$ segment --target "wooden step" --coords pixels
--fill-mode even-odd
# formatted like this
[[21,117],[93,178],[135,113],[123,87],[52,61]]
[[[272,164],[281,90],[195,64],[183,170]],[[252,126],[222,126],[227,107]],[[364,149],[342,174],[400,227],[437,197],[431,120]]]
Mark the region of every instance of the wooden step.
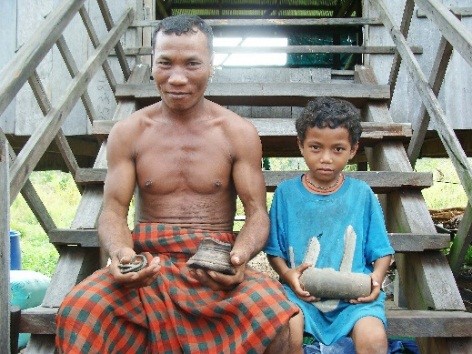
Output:
[[[400,309],[387,309],[388,324],[387,331],[388,335],[393,336],[424,337],[468,337],[472,336],[472,313],[460,311],[407,310]],[[20,327],[20,332],[39,334],[55,334],[55,316],[57,312],[56,308],[35,307],[30,309],[23,310],[21,314]]]
[[[388,85],[359,84],[350,82],[312,83],[297,83],[289,82],[282,85],[277,83],[233,83],[229,84],[213,82],[208,85],[205,95],[208,99],[221,105],[244,105],[267,106],[304,106],[311,97],[320,97],[331,96],[345,99],[360,107],[364,106],[368,100],[379,100],[385,102],[390,98],[390,89]],[[158,101],[160,96],[153,81],[147,84],[125,84],[117,85],[115,95],[117,99],[128,98],[136,99],[142,105],[148,105]]]
[[[262,141],[263,156],[268,157],[300,157],[300,154],[297,143],[297,136],[295,128],[295,119],[291,118],[247,118],[256,128]],[[411,123],[401,123],[381,124],[366,122],[362,122],[362,127],[363,131],[361,136],[360,143],[362,147],[368,146],[372,146],[384,140],[408,142],[412,134]],[[93,122],[92,132],[98,139],[103,140],[107,137],[111,129],[116,122],[105,120],[98,120]]]
[[[331,18],[305,18],[265,19],[259,18],[247,19],[239,18],[217,19],[204,19],[212,28],[214,32],[219,28],[234,28],[240,31],[243,27],[253,32],[255,27],[266,27],[271,30],[279,28],[287,27],[291,28],[321,26],[324,28],[326,26],[346,26],[350,27],[354,26],[373,25],[382,25],[380,18],[364,18],[360,17],[340,18]],[[156,27],[160,22],[160,20],[135,20],[130,27]]]
[[[448,234],[439,233],[435,234],[392,233],[387,234],[393,247],[396,252],[402,253],[441,250],[449,246],[450,238]],[[97,229],[56,229],[49,232],[49,241],[57,246],[71,245],[85,247],[85,248],[94,247],[99,247],[98,234]]]
[[[382,171],[353,171],[349,172],[345,172],[345,175],[365,181],[373,190],[376,193],[382,194],[397,191],[401,189],[421,189],[431,187],[433,182],[432,174],[428,172],[404,172]],[[74,177],[76,183],[84,185],[93,184],[101,184],[104,182],[107,169],[89,168],[79,168]],[[272,192],[280,182],[301,175],[305,171],[263,171],[266,185],[267,191]]]

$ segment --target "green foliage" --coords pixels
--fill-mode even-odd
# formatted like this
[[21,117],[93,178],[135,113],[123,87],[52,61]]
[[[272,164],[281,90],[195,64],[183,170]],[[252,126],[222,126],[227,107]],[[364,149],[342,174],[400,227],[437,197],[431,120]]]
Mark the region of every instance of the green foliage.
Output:
[[[58,253],[54,246],[48,242],[47,236],[22,196],[20,194],[14,201],[10,209],[11,216],[10,229],[19,231],[21,233],[20,242],[22,257],[22,268],[36,271],[51,276],[57,263],[58,257]],[[68,228],[73,220],[77,206],[80,200],[80,195],[70,174],[54,171],[49,171],[45,172],[33,172],[30,179],[37,192],[58,228]]]
[[418,161],[414,169],[419,172],[433,172],[433,186],[429,188],[422,190],[422,193],[429,209],[442,209],[456,207],[465,207],[467,204],[467,198],[464,190],[459,180],[458,176],[452,163],[449,159],[441,158],[425,158]]

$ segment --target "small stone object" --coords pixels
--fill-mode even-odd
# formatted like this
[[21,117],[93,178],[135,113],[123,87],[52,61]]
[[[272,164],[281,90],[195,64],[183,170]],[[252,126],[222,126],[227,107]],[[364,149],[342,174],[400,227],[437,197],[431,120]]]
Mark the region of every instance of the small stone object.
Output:
[[367,296],[371,293],[371,279],[369,275],[361,273],[342,272],[329,268],[320,269],[318,268],[310,267],[304,271],[300,278],[300,282],[304,288],[306,290],[314,297],[328,299],[355,299]]
[[211,270],[229,275],[237,274],[235,268],[231,265],[230,258],[230,252],[232,248],[231,244],[214,239],[209,237],[203,239],[200,243],[196,253],[187,261],[187,265],[191,268]]
[[132,258],[131,262],[127,263],[120,263],[118,266],[122,274],[124,274],[132,272],[137,272],[147,266],[147,260],[145,256],[141,254],[137,254]]

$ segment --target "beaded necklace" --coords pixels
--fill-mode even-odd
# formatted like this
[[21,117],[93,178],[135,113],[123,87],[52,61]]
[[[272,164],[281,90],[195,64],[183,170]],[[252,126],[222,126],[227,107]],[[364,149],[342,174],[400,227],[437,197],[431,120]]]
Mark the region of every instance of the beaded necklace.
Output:
[[337,178],[335,182],[331,185],[326,187],[320,186],[315,184],[309,179],[308,174],[304,174],[306,184],[309,189],[319,194],[328,194],[333,192],[337,190],[342,184],[344,180],[344,176],[341,172]]

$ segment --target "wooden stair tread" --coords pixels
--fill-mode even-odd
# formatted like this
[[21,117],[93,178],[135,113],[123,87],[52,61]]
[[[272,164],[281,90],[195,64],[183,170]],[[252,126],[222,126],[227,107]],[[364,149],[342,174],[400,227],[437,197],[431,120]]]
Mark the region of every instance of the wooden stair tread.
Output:
[[[431,173],[427,172],[405,172],[383,171],[352,171],[343,173],[347,176],[353,177],[365,181],[372,188],[375,193],[387,193],[396,191],[403,188],[416,189],[421,189],[431,187],[433,182]],[[74,178],[78,184],[100,184],[104,182],[107,170],[104,168],[100,169],[96,168],[79,168]],[[301,175],[304,171],[263,171],[267,190],[269,192],[274,191],[277,185],[284,180],[292,178]]]
[[[261,139],[263,152],[263,156],[268,157],[300,157],[296,138],[295,119],[291,118],[247,118],[256,128]],[[368,122],[362,122],[362,126],[363,130],[360,141],[361,147],[372,146],[383,140],[406,142],[412,137],[411,123],[400,123],[380,124]],[[98,120],[93,122],[92,133],[99,139],[106,139],[111,129],[116,122],[107,120]]]
[[[346,99],[359,106],[364,106],[367,100],[380,100],[387,101],[390,97],[390,90],[388,85],[382,85],[362,84],[346,82],[334,83],[285,83],[282,85],[279,83],[225,83],[213,82],[208,85],[205,95],[207,99],[222,105],[288,106],[304,106],[311,97],[330,96]],[[123,84],[117,85],[115,95],[117,99],[128,98],[133,98],[140,102],[140,104],[147,105],[159,100],[160,96],[156,89],[154,81],[146,84]]]
[[[439,233],[435,234],[392,233],[389,233],[389,238],[392,245],[396,252],[404,253],[409,252],[421,252],[427,250],[440,250],[449,246],[450,238],[448,234]],[[99,247],[98,236],[97,229],[56,229],[50,231],[48,235],[50,242],[56,245],[78,245],[85,248],[92,247]]]
[[[248,27],[252,30],[257,26],[267,26],[277,28],[281,26],[350,26],[377,25],[381,25],[382,23],[379,18],[353,17],[348,18],[291,18],[269,19],[254,18],[250,19],[238,18],[216,19],[204,19],[211,26],[214,31],[219,27]],[[135,20],[132,25],[132,27],[155,27],[161,20]]]
[[[472,336],[472,313],[461,311],[445,311],[394,309],[387,309],[388,326],[387,331],[388,335],[397,336],[422,337],[468,337]],[[21,314],[20,327],[21,332],[40,334],[55,334],[55,317],[57,312],[57,308],[47,308],[42,306],[23,310]]]
[[[399,123],[381,124],[369,122],[362,122],[362,134],[361,139],[366,140],[378,140],[386,138],[397,138],[402,139],[412,137],[411,123]],[[291,118],[245,118],[248,120],[255,126],[261,138],[268,137],[292,137],[296,138],[295,119]],[[97,120],[93,122],[92,129],[92,134],[102,138],[106,138],[112,128],[118,121],[102,120]]]

